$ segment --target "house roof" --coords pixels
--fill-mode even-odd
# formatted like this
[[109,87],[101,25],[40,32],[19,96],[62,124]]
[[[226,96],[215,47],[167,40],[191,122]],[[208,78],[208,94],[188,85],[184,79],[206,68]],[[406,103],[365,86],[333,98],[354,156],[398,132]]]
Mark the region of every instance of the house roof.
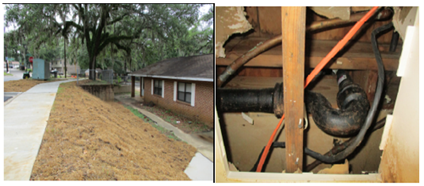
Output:
[[170,79],[180,79],[184,80],[205,81],[213,82],[213,54],[205,54],[207,55],[202,55],[185,57],[181,57],[163,60],[136,71],[130,73],[129,76],[144,77],[148,77]]
[[[9,61],[9,64],[14,64],[12,65],[19,64],[21,63],[18,61]],[[6,63],[6,62],[5,61],[5,63]]]

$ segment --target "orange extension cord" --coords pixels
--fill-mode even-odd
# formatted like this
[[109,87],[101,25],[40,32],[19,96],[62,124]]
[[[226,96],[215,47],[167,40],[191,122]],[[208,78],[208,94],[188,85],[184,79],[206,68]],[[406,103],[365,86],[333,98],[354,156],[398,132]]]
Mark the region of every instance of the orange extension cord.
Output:
[[[346,44],[356,33],[362,26],[374,13],[378,8],[379,7],[373,7],[366,15],[357,22],[345,36],[342,40],[338,42],[336,46],[328,53],[326,57],[321,60],[321,61],[308,76],[306,79],[304,87],[305,89],[307,86],[329,61],[343,48]],[[256,171],[257,172],[261,172],[264,163],[276,134],[281,125],[281,124],[285,117],[284,113],[277,126],[271,136],[268,142],[262,155]]]

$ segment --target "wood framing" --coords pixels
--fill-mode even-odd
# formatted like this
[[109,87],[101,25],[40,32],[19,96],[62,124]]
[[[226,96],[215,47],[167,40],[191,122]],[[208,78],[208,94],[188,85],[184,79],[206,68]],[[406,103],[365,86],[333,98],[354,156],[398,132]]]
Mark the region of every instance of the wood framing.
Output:
[[[338,69],[361,70],[377,70],[377,67],[374,55],[370,43],[360,42],[349,42],[346,48],[341,51],[325,68]],[[262,37],[251,37],[246,39],[231,41],[225,47],[227,51],[227,54],[225,58],[216,58],[216,65],[221,66],[226,66],[258,44],[265,41],[270,38]],[[305,66],[309,68],[314,68],[337,43],[337,41],[313,40],[306,40],[307,45],[305,47]],[[253,58],[243,66],[250,67],[282,67],[281,60],[282,50],[281,45],[277,45]],[[399,62],[400,52],[402,48],[401,44],[398,45],[396,52],[392,53],[389,52],[390,44],[378,44],[381,51],[384,65],[386,71],[393,71],[397,70]]]
[[285,133],[286,131],[286,172],[288,173],[301,172],[303,165],[303,112],[304,102],[303,104],[304,75],[305,35],[306,7],[281,7],[282,23],[282,35],[283,71],[284,93]]
[[361,86],[363,88],[367,95],[368,100],[370,104],[373,102],[375,94],[376,86],[378,78],[378,76],[377,71],[373,70],[366,70],[364,71],[352,71],[352,77],[354,80],[354,82]]

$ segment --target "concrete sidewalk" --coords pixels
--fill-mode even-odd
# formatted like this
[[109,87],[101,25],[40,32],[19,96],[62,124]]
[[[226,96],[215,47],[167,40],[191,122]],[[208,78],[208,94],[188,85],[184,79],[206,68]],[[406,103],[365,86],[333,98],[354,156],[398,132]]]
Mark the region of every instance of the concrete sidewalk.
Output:
[[35,160],[39,150],[50,113],[51,108],[54,102],[58,88],[61,83],[70,82],[76,80],[68,80],[66,81],[62,81],[39,84],[18,96],[11,102],[4,107],[4,180],[29,180]]

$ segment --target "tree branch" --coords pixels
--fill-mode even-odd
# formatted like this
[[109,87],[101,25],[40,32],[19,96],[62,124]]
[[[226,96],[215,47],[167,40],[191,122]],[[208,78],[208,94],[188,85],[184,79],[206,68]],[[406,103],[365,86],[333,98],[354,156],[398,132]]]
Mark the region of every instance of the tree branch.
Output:
[[102,49],[103,51],[103,47],[104,49],[108,44],[113,43],[117,46],[120,45],[117,43],[121,40],[127,40],[134,39],[134,36],[122,36],[112,35],[110,36],[105,39],[104,40],[98,48],[100,52]]
[[108,22],[107,21],[107,25],[110,25],[122,20],[123,18],[129,15],[129,13],[126,13],[121,16],[112,21]]
[[116,42],[114,42],[115,46],[119,49],[123,50],[128,54],[132,53],[131,52],[131,49],[128,47],[123,46]]
[[72,26],[78,30],[82,32],[84,32],[83,26],[79,25],[73,21],[66,21],[65,24],[65,26],[63,27],[68,28],[70,26]]

